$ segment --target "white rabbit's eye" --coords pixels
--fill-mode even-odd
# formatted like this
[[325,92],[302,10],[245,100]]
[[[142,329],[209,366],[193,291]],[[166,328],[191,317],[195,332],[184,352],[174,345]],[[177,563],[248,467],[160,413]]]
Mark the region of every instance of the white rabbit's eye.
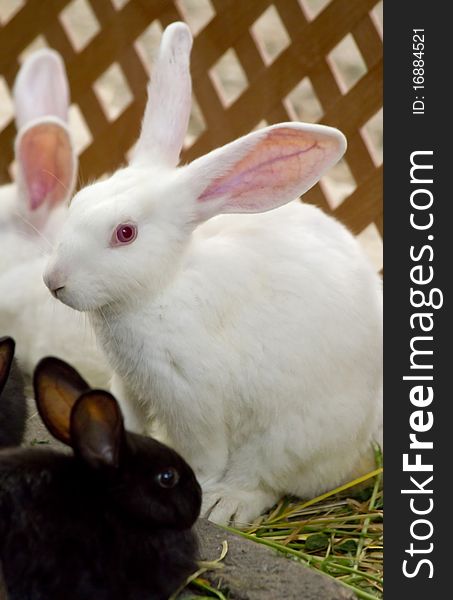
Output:
[[173,468],[169,468],[157,474],[156,478],[158,483],[161,487],[168,488],[172,488],[178,483],[179,479],[179,475],[177,471]]
[[112,236],[111,242],[111,246],[115,246],[129,244],[135,240],[137,236],[137,229],[136,225],[129,223],[123,223],[117,226]]

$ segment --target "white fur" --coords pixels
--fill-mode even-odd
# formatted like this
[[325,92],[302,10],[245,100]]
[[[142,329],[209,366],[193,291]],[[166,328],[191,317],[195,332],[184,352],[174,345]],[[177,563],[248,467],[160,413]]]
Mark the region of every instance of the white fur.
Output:
[[30,56],[19,72],[14,88],[14,96],[17,115],[18,135],[15,146],[19,169],[18,182],[0,187],[0,335],[10,335],[16,340],[16,354],[23,369],[31,375],[39,359],[50,354],[58,356],[73,364],[89,381],[92,385],[106,387],[111,376],[104,357],[97,347],[91,327],[84,317],[76,314],[50,297],[42,281],[42,273],[57,233],[66,219],[68,210],[67,201],[75,186],[77,158],[74,149],[68,159],[72,162],[68,166],[72,171],[72,181],[60,203],[49,208],[46,203],[33,212],[30,208],[17,149],[23,135],[34,127],[51,123],[70,136],[66,121],[69,102],[69,91],[63,63],[59,55],[51,50],[43,49]]
[[27,244],[23,244],[21,240],[25,238],[40,249],[43,243],[49,247],[67,214],[67,202],[74,190],[77,167],[77,157],[74,150],[70,159],[73,174],[71,183],[60,205],[50,210],[45,203],[36,210],[31,210],[28,201],[28,191],[23,175],[23,168],[18,151],[19,143],[25,133],[42,124],[50,124],[60,128],[71,140],[71,136],[67,124],[67,117],[69,102],[69,89],[63,62],[59,54],[52,50],[46,48],[33,53],[24,63],[19,71],[14,86],[13,93],[18,133],[15,142],[16,159],[18,163],[18,176],[14,183],[0,187],[0,274],[15,262],[22,262],[25,255]]
[[64,122],[67,120],[69,101],[69,90],[64,63],[60,55],[54,50],[45,48],[37,51],[28,57],[22,66],[15,80],[13,93],[15,106],[17,127],[20,129],[35,119],[52,115]]
[[[62,302],[78,310],[88,311],[96,333],[116,374],[113,392],[120,398],[128,427],[149,433],[155,430],[191,463],[204,489],[204,513],[217,522],[248,523],[285,493],[309,497],[344,482],[363,466],[381,424],[381,292],[379,278],[363,255],[355,238],[339,223],[312,206],[289,201],[310,186],[345,152],[344,138],[338,131],[318,126],[286,123],[248,135],[181,169],[145,164],[147,148],[142,146],[140,161],[81,191],[74,198],[56,250],[46,270],[44,279]],[[112,247],[110,241],[118,223],[136,223],[139,232],[133,244]],[[260,214],[218,214],[259,210],[270,211]]]
[[191,102],[191,81],[189,69],[189,57],[192,44],[192,38],[188,28],[184,23],[176,22],[167,27],[163,36],[158,57],[151,76],[152,82],[148,87],[149,100],[144,116],[141,136],[134,153],[133,161],[140,163],[142,154],[146,154],[148,159],[172,166],[176,166],[179,160],[179,156],[190,116]]
[[103,354],[98,347],[92,328],[85,315],[76,313],[58,302],[50,296],[42,281],[42,273],[48,259],[45,255],[34,259],[30,258],[22,264],[15,267],[0,275],[0,330],[3,334],[12,336],[15,340],[18,351],[17,356],[22,369],[31,375],[39,359],[50,355],[60,357],[76,367],[92,386],[105,388],[109,386],[111,373]]
[[[21,142],[26,134],[41,126],[51,125],[59,129],[69,140],[69,144],[72,145],[71,135],[67,124],[70,99],[69,87],[64,64],[60,55],[54,50],[43,48],[30,55],[21,67],[14,83],[13,94],[18,134],[15,141],[15,151],[18,168],[17,180],[15,184],[15,196],[8,207],[12,228],[18,230],[33,238],[36,232],[34,228],[39,228],[42,235],[53,238],[65,216],[65,210],[60,210],[60,206],[51,212],[46,202],[38,210],[31,210],[28,202],[29,192],[25,178],[24,169],[19,151]],[[77,162],[76,152],[72,152],[68,158],[70,162],[68,166],[72,174],[66,190],[61,189],[61,205],[70,198],[76,184]],[[4,227],[8,214],[0,207],[0,227]],[[2,190],[0,190],[0,200],[2,200]]]

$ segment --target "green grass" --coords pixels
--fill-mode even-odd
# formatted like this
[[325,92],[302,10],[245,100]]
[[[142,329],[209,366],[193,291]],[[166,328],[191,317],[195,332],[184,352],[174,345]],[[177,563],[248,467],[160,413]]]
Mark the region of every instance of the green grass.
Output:
[[[298,499],[284,498],[268,513],[258,519],[250,528],[243,530],[227,527],[225,529],[284,554],[290,559],[297,560],[332,577],[351,590],[362,600],[383,599],[383,519],[382,454],[376,450],[376,470],[318,497],[305,502]],[[226,546],[219,559],[210,565],[205,563],[191,579],[191,587],[197,595],[192,598],[227,600],[222,592],[211,587],[208,581],[203,578],[203,573],[219,565],[227,553]]]
[[383,515],[382,458],[381,453],[376,451],[377,469],[332,491],[306,502],[287,498],[283,499],[267,514],[262,517],[250,528],[244,531],[229,529],[249,539],[272,548],[325,573],[355,592],[358,597],[367,600],[379,599],[383,597]]

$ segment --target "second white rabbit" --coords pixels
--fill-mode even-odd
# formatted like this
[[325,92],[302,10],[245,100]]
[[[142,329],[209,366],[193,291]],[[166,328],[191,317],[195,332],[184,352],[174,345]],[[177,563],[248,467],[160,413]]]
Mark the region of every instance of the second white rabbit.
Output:
[[14,101],[18,133],[15,142],[15,155],[18,169],[16,182],[0,187],[0,334],[12,336],[16,341],[16,354],[22,369],[31,375],[39,359],[48,354],[59,356],[75,364],[87,378],[100,387],[107,387],[111,374],[104,357],[97,346],[90,324],[84,316],[73,312],[50,297],[42,281],[42,272],[56,235],[67,216],[69,199],[75,188],[77,168],[77,157],[67,120],[70,101],[69,87],[64,64],[59,53],[44,47],[28,56],[19,70],[14,87]]

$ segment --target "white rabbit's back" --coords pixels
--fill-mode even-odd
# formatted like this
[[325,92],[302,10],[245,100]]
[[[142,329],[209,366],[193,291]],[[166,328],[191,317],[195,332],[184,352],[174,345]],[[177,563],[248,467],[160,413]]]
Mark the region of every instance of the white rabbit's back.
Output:
[[17,185],[13,183],[0,187],[0,275],[6,272],[9,268],[21,264],[30,259],[43,255],[51,249],[56,235],[67,216],[67,204],[62,204],[54,208],[50,214],[46,216],[44,224],[39,228],[30,220],[30,216],[22,207]]
[[13,217],[0,224],[0,276],[17,265],[27,261],[43,253],[43,240],[35,236],[31,237],[27,235],[18,218]]

